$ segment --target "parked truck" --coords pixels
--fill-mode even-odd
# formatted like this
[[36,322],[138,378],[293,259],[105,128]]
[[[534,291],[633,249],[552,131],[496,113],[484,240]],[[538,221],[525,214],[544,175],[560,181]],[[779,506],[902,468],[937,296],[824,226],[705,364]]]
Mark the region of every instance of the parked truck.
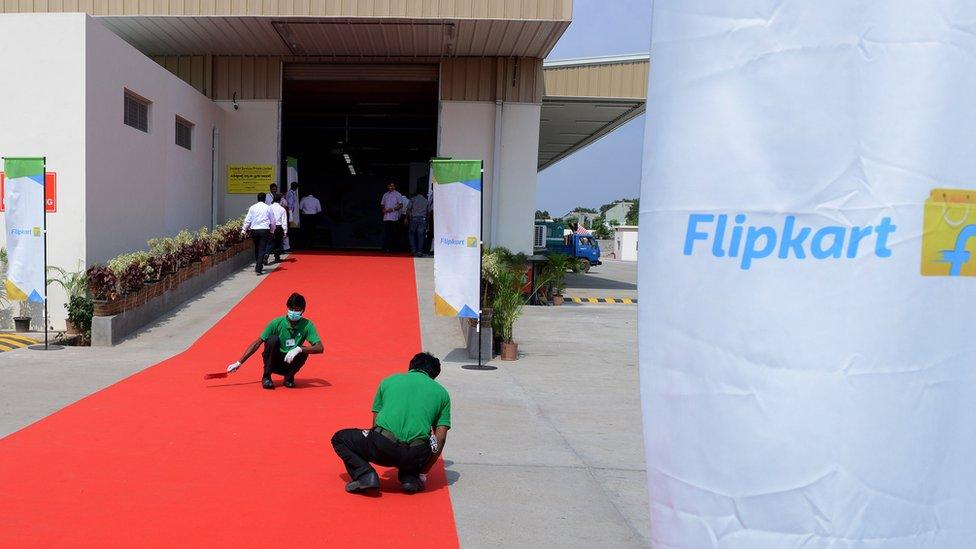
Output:
[[569,229],[563,221],[544,221],[536,220],[534,244],[536,254],[544,255],[552,253],[561,253],[578,259],[579,269],[584,273],[589,271],[591,266],[603,264],[600,260],[600,248],[595,238],[589,234],[579,234]]

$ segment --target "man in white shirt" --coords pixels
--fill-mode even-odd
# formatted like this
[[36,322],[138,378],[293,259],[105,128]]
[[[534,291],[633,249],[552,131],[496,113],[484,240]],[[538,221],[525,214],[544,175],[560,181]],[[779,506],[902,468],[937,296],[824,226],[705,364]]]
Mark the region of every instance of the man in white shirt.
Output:
[[278,188],[276,184],[272,183],[269,187],[269,191],[270,192],[266,193],[265,203],[270,206],[272,203],[277,201]]
[[242,235],[246,235],[249,231],[253,243],[256,263],[255,270],[257,275],[263,274],[263,268],[269,240],[275,225],[275,219],[270,206],[266,202],[267,194],[262,192],[257,194],[257,202],[248,209],[242,228]]
[[318,218],[322,211],[322,207],[320,202],[311,192],[300,199],[300,204],[299,208],[301,216],[300,227],[301,225],[302,246],[308,247],[312,238],[314,238],[315,233],[318,223]]
[[408,234],[411,253],[416,256],[422,256],[424,255],[427,220],[428,204],[427,198],[418,190],[410,200],[406,210],[409,221]]
[[381,206],[383,214],[384,237],[383,244],[383,251],[388,252],[393,252],[397,246],[398,221],[400,217],[400,211],[403,207],[402,200],[402,196],[396,189],[396,182],[390,181],[387,185],[387,192],[381,197]]
[[265,256],[270,257],[273,253],[276,263],[280,263],[284,240],[287,236],[288,230],[287,211],[280,202],[276,201],[271,204],[270,209],[274,218],[276,227],[273,231],[271,239],[269,242],[269,251]]

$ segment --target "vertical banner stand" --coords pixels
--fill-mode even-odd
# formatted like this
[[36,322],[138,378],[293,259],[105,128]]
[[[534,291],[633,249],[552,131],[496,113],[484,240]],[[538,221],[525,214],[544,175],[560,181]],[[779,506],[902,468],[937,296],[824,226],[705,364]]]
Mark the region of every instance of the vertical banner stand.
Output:
[[462,366],[463,369],[474,370],[496,370],[497,367],[489,365],[483,364],[483,340],[481,327],[483,318],[483,305],[482,301],[483,291],[483,238],[484,220],[483,216],[484,208],[484,165],[482,160],[481,165],[481,191],[480,196],[481,204],[479,228],[479,268],[478,272],[479,280],[479,304],[478,317],[476,327],[476,332],[478,339],[478,357],[477,364],[467,364]]
[[28,346],[32,350],[61,350],[65,347],[61,345],[53,345],[49,344],[49,325],[48,307],[47,252],[47,234],[48,236],[47,223],[46,192],[46,157],[43,158],[44,170],[42,173],[42,179],[44,187],[42,205],[43,210],[44,268],[44,332],[45,340],[43,345],[36,345]]

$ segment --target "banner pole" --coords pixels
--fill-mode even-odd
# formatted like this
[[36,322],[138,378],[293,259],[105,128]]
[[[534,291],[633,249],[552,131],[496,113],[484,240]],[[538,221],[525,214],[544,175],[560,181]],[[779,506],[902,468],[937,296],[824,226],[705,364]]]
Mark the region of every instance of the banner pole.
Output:
[[60,350],[64,347],[60,345],[49,345],[48,287],[47,270],[48,266],[47,253],[47,219],[46,196],[46,155],[42,160],[43,169],[42,172],[42,198],[41,202],[43,215],[42,229],[43,233],[43,262],[44,266],[43,270],[44,288],[44,345],[29,346],[33,350]]
[[43,272],[44,280],[44,312],[45,350],[49,349],[49,337],[48,332],[49,328],[48,307],[47,252],[47,224],[46,220],[47,216],[46,199],[46,155],[42,162],[43,166],[42,177],[42,200],[41,202],[43,214],[43,225],[44,249],[43,254],[44,268]]
[[481,181],[480,203],[479,243],[479,269],[478,273],[479,279],[479,289],[478,293],[479,299],[478,322],[477,326],[478,342],[478,366],[482,368],[483,352],[482,348],[483,342],[482,326],[483,318],[483,246],[484,218],[483,214],[484,206],[484,166],[482,159],[481,164],[480,175]]
[[478,273],[479,283],[478,297],[479,301],[479,305],[478,316],[476,326],[476,333],[478,340],[478,359],[476,365],[463,365],[462,368],[472,370],[494,370],[498,368],[490,365],[483,364],[483,334],[482,330],[483,312],[483,262],[484,210],[484,160],[480,161],[480,181],[481,185],[480,200],[479,225],[479,243],[478,247],[479,259],[479,269]]

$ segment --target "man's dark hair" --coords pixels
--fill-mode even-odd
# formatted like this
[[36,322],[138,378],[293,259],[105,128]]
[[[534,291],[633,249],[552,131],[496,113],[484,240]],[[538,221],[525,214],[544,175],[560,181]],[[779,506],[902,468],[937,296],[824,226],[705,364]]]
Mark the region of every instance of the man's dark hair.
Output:
[[439,359],[427,352],[417,353],[411,360],[408,371],[416,370],[426,372],[431,379],[435,379],[441,371]]
[[260,202],[265,202],[266,200],[267,195],[265,192],[261,192],[257,194],[257,201]]
[[291,294],[288,299],[286,305],[290,310],[299,311],[304,311],[306,308],[306,301],[304,297],[300,294],[296,292]]
[[275,183],[271,183],[269,186],[269,190],[271,187],[278,188],[278,185]]

